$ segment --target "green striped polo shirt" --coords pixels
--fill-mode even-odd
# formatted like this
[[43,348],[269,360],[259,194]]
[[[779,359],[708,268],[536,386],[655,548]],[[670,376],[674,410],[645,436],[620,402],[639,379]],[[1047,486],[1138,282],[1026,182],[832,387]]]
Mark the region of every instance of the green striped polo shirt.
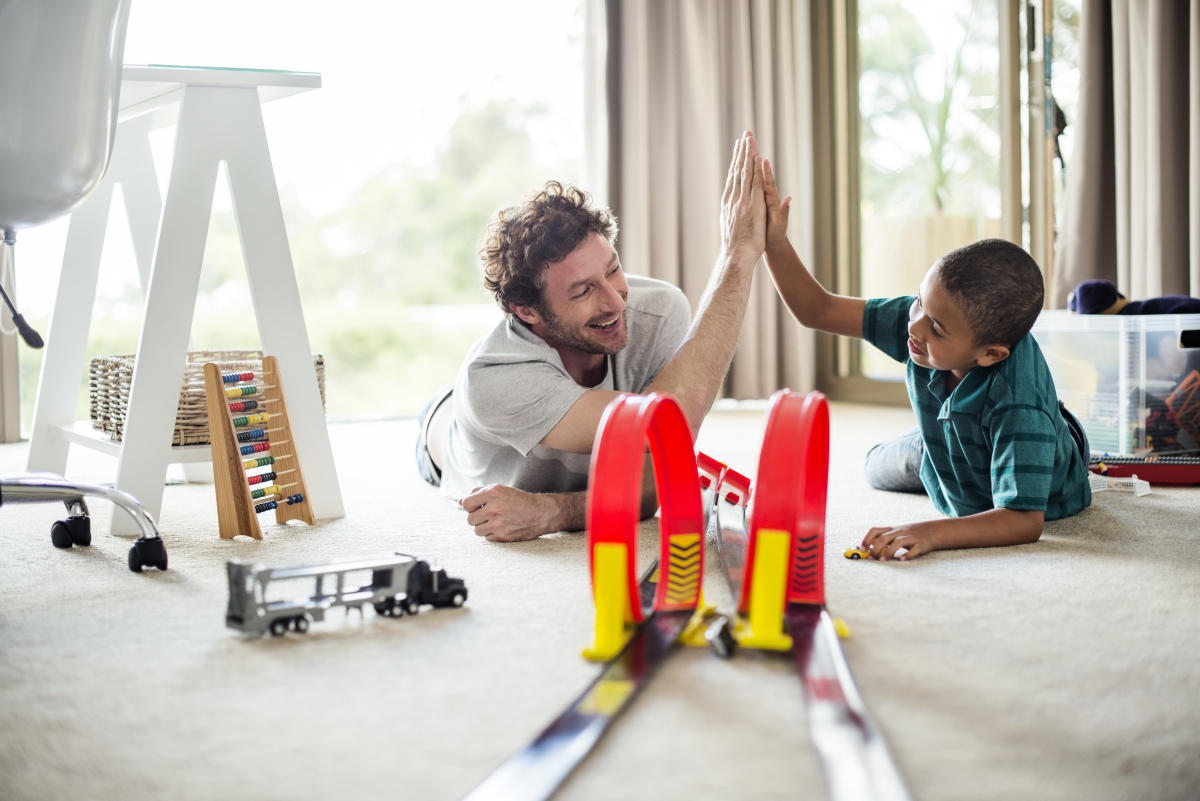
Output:
[[925,446],[920,478],[937,509],[948,516],[960,517],[997,508],[1044,511],[1047,521],[1074,515],[1091,504],[1091,493],[1085,464],[1060,413],[1056,391],[1047,364],[1033,336],[1022,337],[1006,359],[991,366],[973,368],[951,392],[946,392],[948,372],[919,366],[909,360],[907,323],[913,295],[890,299],[868,299],[863,322],[864,338],[892,358],[907,365],[906,385]]

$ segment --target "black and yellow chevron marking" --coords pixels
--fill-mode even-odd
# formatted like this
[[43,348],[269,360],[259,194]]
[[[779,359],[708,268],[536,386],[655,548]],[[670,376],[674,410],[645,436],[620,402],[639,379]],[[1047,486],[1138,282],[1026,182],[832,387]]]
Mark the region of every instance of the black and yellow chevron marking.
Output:
[[701,562],[701,542],[699,534],[678,534],[669,536],[669,559],[666,571],[668,579],[667,584],[666,599],[669,605],[694,605],[698,597],[701,578],[700,566]]
[[820,580],[817,548],[821,545],[820,537],[816,534],[805,536],[797,534],[789,576],[789,588],[791,596],[794,600],[797,596],[812,597],[820,595]]

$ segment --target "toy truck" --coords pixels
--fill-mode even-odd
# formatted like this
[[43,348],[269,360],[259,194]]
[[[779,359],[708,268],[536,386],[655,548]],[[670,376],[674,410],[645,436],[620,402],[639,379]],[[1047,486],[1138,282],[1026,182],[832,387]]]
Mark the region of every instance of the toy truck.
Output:
[[[291,630],[304,634],[312,621],[323,621],[327,611],[336,608],[361,610],[368,603],[383,617],[418,613],[422,604],[437,607],[460,607],[467,600],[467,588],[462,579],[448,577],[444,569],[432,569],[428,563],[410,555],[397,553],[389,556],[321,565],[274,568],[239,560],[227,561],[229,596],[225,625],[244,632],[280,636]],[[281,588],[311,579],[310,592],[303,595],[280,593]]]

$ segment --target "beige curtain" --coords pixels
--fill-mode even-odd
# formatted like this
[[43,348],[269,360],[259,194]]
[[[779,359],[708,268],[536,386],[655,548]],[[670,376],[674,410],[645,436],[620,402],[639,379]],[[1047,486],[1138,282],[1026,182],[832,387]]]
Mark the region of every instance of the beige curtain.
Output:
[[[799,0],[606,0],[609,200],[621,223],[619,249],[625,269],[678,284],[696,307],[718,253],[720,199],[733,144],[744,129],[754,130],[762,151],[772,162],[782,191],[793,196],[789,233],[801,256],[810,266],[813,240],[811,78],[808,1]],[[814,387],[813,334],[799,327],[778,299],[764,265],[760,265],[745,324],[726,385],[726,395],[739,399],[765,398],[781,386],[804,392]]]
[[1166,294],[1200,295],[1200,0],[1083,0],[1081,8],[1080,98],[1074,150],[1066,166],[1067,188],[1057,255],[1058,269],[1052,299],[1057,307],[1065,307],[1068,292],[1082,279],[1111,279],[1133,301]]

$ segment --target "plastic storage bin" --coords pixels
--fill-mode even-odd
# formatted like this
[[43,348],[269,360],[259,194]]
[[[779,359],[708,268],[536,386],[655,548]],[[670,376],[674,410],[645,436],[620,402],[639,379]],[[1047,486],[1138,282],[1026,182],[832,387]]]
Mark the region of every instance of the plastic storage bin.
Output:
[[1060,400],[1083,422],[1093,454],[1130,455],[1200,453],[1200,322],[1200,315],[1083,315],[1057,310],[1042,312],[1032,330],[1048,362]]

